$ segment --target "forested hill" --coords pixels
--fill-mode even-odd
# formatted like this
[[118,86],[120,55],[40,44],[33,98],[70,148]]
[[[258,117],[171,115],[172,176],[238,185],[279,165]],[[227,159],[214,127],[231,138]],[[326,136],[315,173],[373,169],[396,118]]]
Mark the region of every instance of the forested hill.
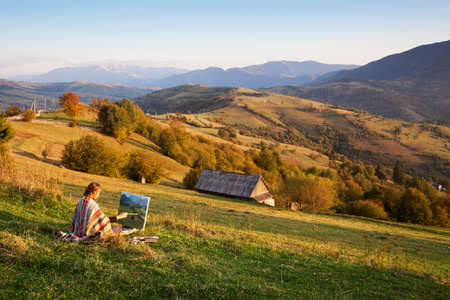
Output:
[[445,75],[450,75],[450,73],[447,72],[450,66],[450,40],[442,42],[419,46],[404,52],[387,56],[379,60],[371,62],[354,70],[350,70],[340,71],[333,76],[328,80],[333,80],[347,78],[375,80],[424,80],[428,79],[432,80],[441,79]]
[[353,70],[341,71],[316,82],[316,85],[305,87],[297,87],[285,86],[271,89],[275,92],[302,97],[308,97],[323,102],[329,102],[334,104],[362,108],[369,112],[411,121],[444,121],[450,124],[450,41],[420,46],[401,53],[388,56]]
[[197,85],[185,85],[159,90],[134,99],[134,102],[140,106],[145,112],[153,114],[172,113],[195,113],[214,110],[219,108],[223,108],[233,102],[235,95],[239,88],[225,87],[213,87]]
[[360,160],[374,165],[379,164],[392,167],[397,160],[401,160],[410,174],[439,178],[450,178],[450,129],[445,126],[392,120],[355,110],[346,110],[314,101],[283,95],[241,88],[212,87],[187,85],[158,91],[136,99],[136,103],[149,113],[182,113],[196,127],[217,127],[230,126],[238,130],[243,134],[306,147],[330,155],[334,153],[342,154],[354,160]]

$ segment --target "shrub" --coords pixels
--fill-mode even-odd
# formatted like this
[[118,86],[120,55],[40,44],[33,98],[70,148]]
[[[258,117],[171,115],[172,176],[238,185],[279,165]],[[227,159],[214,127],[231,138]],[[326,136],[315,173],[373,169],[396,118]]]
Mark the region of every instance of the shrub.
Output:
[[29,109],[27,109],[23,111],[22,116],[22,121],[27,122],[31,122],[36,118],[36,114],[33,110]]
[[195,186],[201,174],[201,170],[199,169],[190,169],[190,170],[186,175],[183,180],[183,183],[186,188],[191,189]]
[[128,162],[128,155],[116,150],[115,147],[107,145],[100,139],[91,135],[87,135],[76,141],[72,141],[66,144],[63,154],[62,161],[62,165],[70,169],[81,171],[89,173],[115,177],[119,177],[122,175],[122,171]]
[[422,224],[429,224],[431,220],[432,214],[430,207],[430,203],[427,197],[423,193],[418,190],[414,188],[408,188],[402,197],[397,211],[397,220],[404,222],[408,222]]
[[355,215],[378,219],[385,219],[387,218],[387,214],[381,206],[374,202],[369,200],[359,200],[351,203],[350,203],[349,207],[349,211],[350,213]]
[[130,155],[129,164],[128,162],[127,171],[128,177],[136,181],[140,181],[143,177],[147,183],[154,184],[158,184],[163,174],[161,164],[157,160],[155,156],[143,151],[136,151]]

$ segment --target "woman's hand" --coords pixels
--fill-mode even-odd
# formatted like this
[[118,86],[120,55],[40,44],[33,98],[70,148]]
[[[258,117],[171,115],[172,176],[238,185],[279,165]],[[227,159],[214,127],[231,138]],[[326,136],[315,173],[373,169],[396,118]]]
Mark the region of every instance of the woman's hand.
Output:
[[117,214],[117,218],[116,216],[117,220],[127,218],[128,216],[128,212],[123,212],[118,215]]

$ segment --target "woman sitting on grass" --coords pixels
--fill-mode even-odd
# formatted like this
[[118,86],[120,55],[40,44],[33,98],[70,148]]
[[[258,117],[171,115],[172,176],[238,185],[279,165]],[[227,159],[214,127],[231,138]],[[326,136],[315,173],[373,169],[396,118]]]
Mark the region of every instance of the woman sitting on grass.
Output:
[[117,216],[109,218],[104,214],[96,202],[102,189],[99,183],[92,182],[87,187],[84,193],[84,195],[78,203],[74,211],[72,221],[70,233],[58,232],[58,238],[65,241],[82,241],[90,238],[99,237],[104,238],[120,233],[120,228],[115,226],[111,226],[111,222],[116,222],[120,219],[126,218],[129,214],[125,212]]

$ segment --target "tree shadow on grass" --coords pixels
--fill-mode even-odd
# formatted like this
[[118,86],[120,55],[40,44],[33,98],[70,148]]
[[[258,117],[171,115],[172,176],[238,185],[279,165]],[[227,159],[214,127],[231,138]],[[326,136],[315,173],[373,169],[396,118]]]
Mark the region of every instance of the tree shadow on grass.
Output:
[[129,137],[125,139],[125,142],[129,142],[128,143],[137,147],[140,148],[153,151],[160,153],[161,150],[157,147],[151,144],[146,144],[131,137]]
[[51,164],[56,166],[60,166],[61,164],[62,163],[58,160],[54,160],[46,158],[40,157],[30,152],[22,151],[15,151],[16,154],[29,158],[40,161],[42,162]]
[[159,186],[164,186],[176,189],[185,189],[185,188],[181,183],[174,179],[169,178],[165,177],[164,180],[159,183]]
[[385,226],[389,226],[416,231],[424,232],[429,233],[450,237],[450,230],[447,228],[442,228],[422,225],[418,224],[406,223],[401,223],[393,221],[387,220],[381,220],[373,219],[365,217],[344,214],[322,213],[317,214],[324,215],[334,218],[343,218],[358,221]]

